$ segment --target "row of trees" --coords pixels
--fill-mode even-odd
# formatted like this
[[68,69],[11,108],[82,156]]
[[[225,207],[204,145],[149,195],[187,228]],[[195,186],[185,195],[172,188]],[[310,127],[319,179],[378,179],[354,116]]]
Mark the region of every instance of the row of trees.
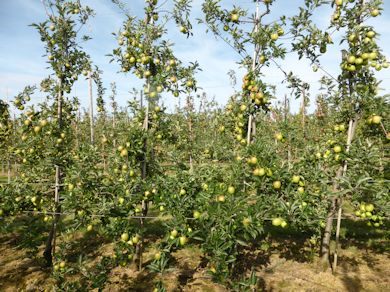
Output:
[[[33,25],[42,37],[52,74],[40,84],[40,90],[48,95],[46,101],[38,105],[27,106],[35,87],[27,87],[13,102],[24,114],[12,121],[5,102],[0,103],[0,144],[2,157],[15,159],[20,165],[18,176],[9,184],[1,187],[1,214],[10,215],[11,222],[22,211],[37,211],[48,231],[44,255],[47,265],[54,267],[54,274],[62,285],[76,285],[62,282],[68,271],[63,257],[69,243],[62,239],[56,252],[56,238],[60,227],[61,234],[69,234],[81,229],[91,232],[99,226],[99,233],[116,241],[117,245],[112,263],[124,265],[133,261],[141,269],[144,262],[142,256],[151,236],[147,230],[148,218],[163,215],[164,233],[156,246],[158,250],[148,267],[160,276],[155,287],[163,291],[164,272],[170,263],[172,252],[190,243],[199,245],[208,261],[208,269],[215,279],[233,287],[240,260],[247,250],[258,247],[264,239],[267,222],[278,228],[298,230],[308,234],[313,248],[321,246],[323,266],[329,266],[331,236],[336,215],[336,241],[339,235],[343,206],[350,205],[358,209],[356,215],[367,219],[370,225],[379,228],[390,211],[388,178],[385,174],[385,150],[389,137],[386,129],[389,113],[385,98],[378,95],[378,83],[373,70],[389,67],[376,42],[377,34],[365,21],[380,14],[382,2],[378,0],[335,1],[331,3],[335,11],[327,29],[320,30],[313,19],[317,10],[329,3],[321,0],[304,0],[298,15],[290,18],[281,16],[277,22],[265,23],[264,17],[272,12],[272,0],[256,1],[256,14],[250,15],[238,5],[228,10],[222,1],[205,0],[202,5],[204,17],[200,22],[242,56],[240,63],[247,71],[242,82],[242,90],[233,95],[224,109],[220,109],[196,95],[197,87],[195,76],[200,67],[196,62],[186,65],[176,58],[168,41],[164,39],[166,20],[174,20],[185,35],[191,36],[191,0],[176,1],[168,12],[154,0],[147,0],[142,19],[127,14],[120,31],[114,35],[119,46],[111,53],[111,62],[117,62],[123,73],[135,75],[144,81],[145,102],[130,101],[126,111],[119,111],[115,101],[115,86],[111,87],[113,112],[108,113],[103,98],[104,91],[98,69],[92,70],[92,61],[78,44],[90,37],[80,35],[80,29],[94,13],[91,8],[82,6],[79,1],[44,1],[48,21]],[[344,32],[342,43],[346,44],[340,60],[341,73],[337,78],[323,77],[320,82],[326,90],[318,97],[318,107],[315,115],[305,114],[308,85],[292,73],[285,71],[279,64],[290,49],[313,63],[313,69],[325,70],[319,59],[333,43],[331,35],[336,30]],[[301,114],[293,116],[285,108],[272,108],[273,86],[262,81],[263,68],[273,65],[284,73],[286,82],[302,100]],[[78,117],[79,100],[68,96],[74,83],[83,74],[98,85],[99,95],[97,102],[99,113],[96,119]],[[186,105],[175,113],[166,113],[161,103],[162,92],[185,97]],[[194,105],[197,98],[201,100],[204,109],[196,111]],[[62,214],[73,218],[65,223],[60,221]],[[36,249],[42,242],[34,239],[33,244]],[[92,123],[96,124],[95,134],[90,132]],[[333,269],[338,265],[335,253]],[[100,137],[92,144],[90,137]]]

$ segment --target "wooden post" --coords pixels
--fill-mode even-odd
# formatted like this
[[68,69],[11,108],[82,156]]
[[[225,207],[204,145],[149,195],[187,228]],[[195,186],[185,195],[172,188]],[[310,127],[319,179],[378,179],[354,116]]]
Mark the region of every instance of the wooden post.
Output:
[[10,159],[8,159],[7,164],[7,182],[8,184],[11,183],[11,163]]
[[56,173],[55,180],[55,196],[54,201],[55,205],[54,212],[55,213],[54,218],[55,216],[54,225],[53,245],[53,252],[52,250],[53,257],[55,256],[56,244],[56,235],[58,220],[60,215],[59,212],[60,212],[59,207],[59,198],[60,178],[60,170],[59,166],[56,165],[55,168]]
[[339,238],[341,223],[342,210],[341,203],[341,199],[337,199],[336,201],[336,205],[338,205],[338,212],[336,230],[336,234],[335,249],[333,267],[333,273],[335,273],[337,268],[338,252]]
[[193,159],[192,154],[193,142],[193,138],[192,119],[192,105],[191,98],[189,95],[187,98],[187,105],[188,121],[189,139],[189,148],[190,146],[189,155],[189,159],[190,171],[192,174],[193,168]]
[[[335,246],[334,258],[333,267],[333,271],[335,274],[337,267],[338,256],[339,236],[341,224],[342,208],[342,201],[340,198],[338,201],[337,199],[338,212],[336,229]],[[349,153],[349,151],[355,131],[356,130],[357,120],[352,120],[352,118],[349,122],[347,141],[346,149],[346,153]],[[342,176],[345,176],[347,171],[347,167],[348,165],[346,160],[343,164],[343,167]]]
[[301,107],[302,115],[302,126],[303,138],[306,139],[306,126],[305,128],[306,122],[306,101],[305,90],[303,87],[302,92],[302,103]]
[[[143,160],[141,163],[141,176],[142,180],[145,180],[147,176],[147,138],[144,138],[143,145],[143,151],[144,153]],[[143,264],[142,256],[143,240],[142,237],[136,247],[136,254],[138,257],[138,269],[141,270],[142,268],[142,262]],[[149,100],[147,99],[145,115],[144,123],[143,125],[143,129],[146,133],[147,132],[149,127]],[[146,216],[148,211],[148,203],[144,200],[142,200],[142,216]],[[142,228],[144,227],[144,222],[143,218],[140,218],[141,229]],[[141,105],[143,102],[143,95],[141,91]],[[150,90],[150,85],[148,80],[147,83],[148,90]]]
[[[250,113],[248,122],[247,141],[248,146],[251,143],[252,139],[252,128],[255,128],[255,123],[254,118],[252,114],[251,115]],[[256,3],[255,25],[254,32],[257,33],[259,28],[259,0],[257,0]],[[252,69],[253,74],[255,73],[258,55],[258,47],[259,46],[255,45],[253,56]]]
[[94,143],[94,122],[93,105],[93,101],[92,82],[92,76],[91,71],[88,71],[88,75],[89,93],[89,102],[90,100],[89,108],[90,126],[90,139],[92,146]]
[[251,113],[249,116],[248,124],[247,139],[247,144],[249,145],[251,141],[252,125],[252,121],[253,117]]

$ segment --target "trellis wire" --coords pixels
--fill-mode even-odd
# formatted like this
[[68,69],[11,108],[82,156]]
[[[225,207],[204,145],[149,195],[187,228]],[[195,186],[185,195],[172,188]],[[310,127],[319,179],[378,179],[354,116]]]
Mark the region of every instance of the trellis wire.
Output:
[[[75,215],[75,213],[52,212],[45,212],[30,210],[20,211],[23,213],[43,214],[44,215]],[[126,216],[121,218],[128,219],[161,219],[161,216]],[[343,220],[348,219],[352,219],[355,221],[363,221],[368,220],[371,218],[366,218],[346,217],[342,217],[341,219]],[[122,217],[120,216],[113,216],[102,214],[91,214],[87,216],[90,217]],[[264,217],[266,218],[262,218],[262,220],[267,221],[271,221],[276,218]],[[186,217],[183,219],[190,220],[197,220],[197,218],[190,217]],[[390,217],[386,217],[380,216],[384,219],[390,219]],[[321,217],[317,217],[317,219],[326,219]],[[337,221],[337,218],[332,219]]]

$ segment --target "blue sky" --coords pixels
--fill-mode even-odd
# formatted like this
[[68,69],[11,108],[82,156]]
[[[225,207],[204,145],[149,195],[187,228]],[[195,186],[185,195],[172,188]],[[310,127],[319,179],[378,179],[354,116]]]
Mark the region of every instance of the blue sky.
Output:
[[[1,98],[6,98],[7,92],[10,99],[23,89],[25,85],[37,84],[51,72],[46,69],[47,65],[43,47],[38,34],[29,24],[42,21],[46,18],[41,0],[0,0],[0,90]],[[197,24],[195,19],[201,16],[201,6],[202,0],[194,0],[193,7],[193,14],[194,36],[188,39],[180,33],[174,24],[170,24],[168,37],[175,43],[174,49],[175,55],[185,62],[198,61],[203,71],[196,76],[199,85],[207,94],[209,98],[214,97],[221,104],[225,104],[230,96],[234,91],[230,85],[227,72],[234,69],[237,73],[237,90],[241,86],[240,81],[245,72],[238,67],[239,56],[223,42],[215,39],[213,35],[205,33],[205,26]],[[93,38],[83,46],[86,52],[91,56],[94,63],[104,71],[102,78],[107,90],[111,82],[116,81],[118,92],[117,101],[122,106],[126,106],[126,101],[133,97],[128,92],[134,87],[142,89],[142,83],[135,78],[118,72],[120,68],[116,63],[110,64],[107,56],[116,46],[116,40],[111,33],[118,31],[125,17],[117,7],[108,0],[81,0],[83,5],[87,5],[95,10],[96,15],[83,30]],[[302,79],[311,84],[311,98],[313,99],[318,91],[318,81],[321,76],[321,70],[314,74],[308,61],[298,59],[296,55],[289,54],[285,61],[280,62],[285,71],[293,71]],[[381,36],[379,42],[386,56],[390,59],[390,1],[385,0],[384,11],[381,16],[369,21]],[[336,33],[333,37],[336,45],[320,60],[329,73],[335,76],[339,75],[340,49],[337,45],[341,35]],[[277,19],[282,14],[289,16],[297,12],[303,0],[277,0],[274,5],[273,14],[264,19],[269,21]],[[264,71],[264,80],[277,86],[276,94],[280,100],[290,91],[281,82],[283,75],[274,65]],[[71,95],[80,97],[82,106],[87,107],[87,82],[82,78],[76,83]],[[123,0],[133,14],[142,17],[144,0]],[[390,70],[383,70],[377,73],[378,79],[383,79],[381,94],[390,93]],[[328,23],[332,11],[323,9],[316,16],[316,22],[325,27]],[[227,8],[236,3],[245,7],[250,11],[254,11],[253,1],[246,0],[242,1],[225,1]],[[171,109],[179,100],[171,96],[164,96],[164,103]],[[42,100],[42,94],[37,94],[33,97],[32,104]],[[296,111],[299,107],[299,101],[292,100],[292,110]],[[314,101],[309,108],[314,109]],[[106,92],[106,101],[110,91]]]

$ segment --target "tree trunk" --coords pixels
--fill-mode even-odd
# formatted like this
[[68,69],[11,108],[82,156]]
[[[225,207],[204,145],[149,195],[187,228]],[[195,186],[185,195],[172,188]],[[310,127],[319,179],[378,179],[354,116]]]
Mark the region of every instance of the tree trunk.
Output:
[[59,203],[59,192],[60,184],[59,186],[60,176],[61,176],[59,166],[56,166],[56,174],[55,195],[55,204],[52,227],[50,231],[46,242],[46,246],[43,254],[46,261],[47,267],[51,267],[53,263],[53,257],[55,253],[56,241],[56,235],[57,225],[59,221],[61,209]]
[[[333,226],[334,215],[336,211],[336,197],[333,197],[331,201],[331,205],[327,215],[326,224],[323,236],[321,250],[321,261],[324,266],[325,267],[329,267],[330,263],[330,247],[331,237]],[[341,167],[338,171],[338,176],[340,175],[341,177],[341,172],[342,168]]]
[[[48,238],[46,242],[46,246],[43,254],[46,261],[47,266],[52,266],[53,260],[53,256],[55,252],[56,234],[57,225],[59,221],[60,217],[61,207],[59,203],[60,188],[61,182],[61,170],[59,165],[56,165],[55,190],[54,215],[53,222]],[[63,99],[62,82],[62,78],[59,81],[59,91],[57,99],[57,113],[59,133],[63,132],[62,131],[62,103]]]
[[[337,203],[337,197],[333,197],[332,200],[331,207],[328,213],[327,217],[326,226],[324,232],[322,243],[321,252],[322,263],[329,267],[330,263],[330,249],[329,251],[330,244],[331,234],[333,226],[333,222],[337,207],[342,208]],[[347,169],[347,161],[346,160],[338,169],[334,180],[332,190],[334,194],[340,189],[339,182],[340,178],[346,175]],[[358,119],[356,116],[355,119],[351,119],[349,122],[346,153],[348,153],[353,139],[355,134]],[[341,216],[341,210],[339,210],[340,218]],[[334,263],[337,264],[337,259]]]

